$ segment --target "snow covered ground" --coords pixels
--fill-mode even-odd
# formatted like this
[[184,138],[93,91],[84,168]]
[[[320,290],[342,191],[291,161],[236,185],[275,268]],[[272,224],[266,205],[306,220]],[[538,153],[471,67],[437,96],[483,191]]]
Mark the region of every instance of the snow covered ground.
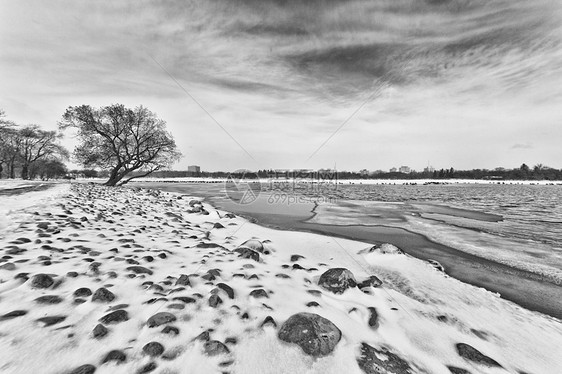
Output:
[[[0,236],[0,373],[223,373],[477,373],[562,373],[562,322],[522,308],[487,291],[453,280],[427,263],[400,253],[390,245],[374,248],[364,243],[307,233],[279,231],[261,227],[188,196],[131,188],[109,188],[79,184],[57,186],[32,196],[4,196],[0,202],[6,216]],[[305,354],[299,345],[282,341],[277,333],[292,315],[303,312],[314,313],[330,320],[341,332],[342,337],[331,353],[316,358]],[[383,284],[350,288],[338,295],[319,285],[319,277],[331,268],[348,268],[359,283],[375,274]]]

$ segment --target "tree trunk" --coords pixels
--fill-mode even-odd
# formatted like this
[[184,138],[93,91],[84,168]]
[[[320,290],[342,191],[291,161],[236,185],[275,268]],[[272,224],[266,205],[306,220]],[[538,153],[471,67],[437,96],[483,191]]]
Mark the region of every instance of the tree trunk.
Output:
[[29,165],[25,164],[22,165],[21,176],[23,180],[28,180],[29,178]]
[[11,161],[9,165],[9,178],[14,179],[15,179],[15,165],[14,161]]
[[120,167],[116,167],[111,171],[109,179],[103,184],[106,186],[110,186],[112,187],[117,185],[117,183],[129,172],[126,170],[122,172],[119,172]]
[[0,179],[2,179],[3,167],[3,163],[0,163]]

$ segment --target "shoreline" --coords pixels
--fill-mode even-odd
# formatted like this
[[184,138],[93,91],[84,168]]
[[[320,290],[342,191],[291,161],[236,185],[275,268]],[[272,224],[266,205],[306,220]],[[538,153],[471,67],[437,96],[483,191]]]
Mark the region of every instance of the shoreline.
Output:
[[245,205],[238,208],[233,204],[222,201],[212,194],[204,193],[202,195],[214,205],[251,219],[259,224],[270,228],[287,231],[301,231],[361,241],[372,244],[390,243],[400,248],[413,257],[426,261],[435,260],[445,267],[445,272],[452,277],[468,284],[498,293],[505,299],[531,310],[562,320],[562,302],[560,298],[562,287],[543,275],[520,269],[489,259],[483,258],[434,241],[422,234],[403,228],[389,226],[331,225],[306,222],[315,216],[317,204],[315,202],[306,216],[304,212],[294,215],[288,209],[279,214],[261,211],[244,212]]

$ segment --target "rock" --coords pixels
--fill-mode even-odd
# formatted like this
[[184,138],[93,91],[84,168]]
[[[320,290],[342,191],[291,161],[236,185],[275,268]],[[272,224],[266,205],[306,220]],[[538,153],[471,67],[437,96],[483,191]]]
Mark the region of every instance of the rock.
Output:
[[452,366],[447,366],[447,367],[452,374],[471,374],[471,372],[467,370],[460,368]]
[[296,344],[300,346],[306,354],[315,357],[325,356],[331,353],[341,338],[341,331],[330,321],[316,314],[310,313],[299,313],[294,315],[282,324],[277,336],[283,341]]
[[44,327],[47,327],[52,325],[57,324],[63,321],[68,317],[65,316],[46,316],[48,317],[44,317],[37,319],[37,321],[44,324]]
[[12,271],[16,269],[16,265],[12,263],[7,263],[0,266],[1,271],[2,270]]
[[211,307],[215,308],[219,305],[223,303],[222,299],[217,295],[215,294],[213,295],[211,295],[208,302]]
[[234,252],[239,253],[239,257],[247,259],[251,259],[257,262],[261,261],[260,260],[260,257],[258,252],[246,247],[241,247],[236,249],[235,248]]
[[274,317],[268,316],[267,316],[261,324],[260,327],[263,327],[267,325],[270,325],[274,327],[277,327],[277,324],[273,318]]
[[78,273],[74,271],[70,271],[72,272],[67,272],[67,274],[66,274],[68,277],[75,278],[78,276]]
[[263,289],[254,289],[256,290],[252,290],[249,295],[250,297],[259,298],[269,298],[269,296],[267,292]]
[[147,324],[149,328],[155,327],[166,324],[167,323],[176,321],[176,316],[168,312],[159,312],[148,319]]
[[125,362],[127,357],[125,353],[120,350],[112,350],[106,355],[102,361],[102,363],[105,363],[113,361],[117,362],[118,364],[121,363]]
[[213,225],[213,228],[217,229],[221,229],[225,228],[221,223],[217,222]]
[[99,324],[95,326],[92,332],[93,336],[93,337],[98,339],[103,337],[107,335],[109,331],[106,327],[101,324]]
[[176,285],[189,286],[191,286],[190,281],[188,276],[184,274],[181,274],[177,281],[176,280]]
[[219,341],[215,340],[211,340],[204,343],[204,350],[206,354],[210,356],[214,356],[222,354],[226,354],[230,353],[230,351],[226,345]]
[[60,296],[54,295],[44,295],[46,296],[42,296],[35,299],[35,302],[42,304],[57,304],[62,302],[63,300]]
[[310,302],[309,302],[305,305],[308,307],[318,307],[320,306],[318,302],[312,301]]
[[365,254],[375,252],[383,254],[405,254],[402,250],[395,246],[391,244],[385,243],[382,244],[374,246],[364,250],[362,250],[358,253],[363,254]]
[[333,268],[328,270],[321,275],[319,280],[318,285],[334,293],[339,294],[343,293],[348,288],[356,287],[357,284],[353,275],[350,271],[344,268]]
[[92,301],[103,302],[110,302],[114,300],[115,296],[112,292],[107,289],[102,287],[95,291],[92,297]]
[[10,312],[9,312],[1,316],[0,317],[0,321],[8,320],[11,319],[19,317],[27,314],[28,312],[24,310],[15,310]]
[[35,274],[31,279],[31,287],[36,288],[47,288],[51,287],[54,283],[54,279],[49,275],[45,274]]
[[372,328],[377,328],[378,326],[378,314],[375,307],[369,307],[368,309],[370,314],[368,322],[368,325]]
[[227,294],[230,299],[234,299],[234,291],[231,287],[224,283],[218,283],[216,286],[222,290],[227,293]]
[[152,357],[156,357],[161,355],[164,351],[164,346],[161,344],[157,342],[149,342],[142,348],[144,353]]
[[379,374],[383,373],[404,374],[413,374],[412,369],[406,361],[383,347],[379,350],[371,346],[366,343],[362,343],[361,348],[361,356],[357,358],[358,365],[363,372],[367,374]]
[[491,358],[481,353],[481,352],[469,345],[464,343],[456,344],[457,353],[462,357],[467,360],[488,366],[502,367],[500,364]]
[[151,362],[141,367],[137,372],[138,374],[142,374],[147,373],[154,371],[157,367],[157,365],[155,362]]
[[127,311],[120,309],[122,310],[117,310],[110,313],[106,315],[99,319],[100,322],[106,324],[114,324],[126,321],[129,319]]
[[358,287],[361,289],[367,287],[379,287],[381,286],[383,282],[377,277],[373,275],[368,278],[360,283],[358,283]]
[[299,259],[304,259],[305,257],[301,255],[295,254],[296,255],[292,255],[290,259],[291,262],[295,262],[301,260]]
[[180,332],[178,328],[173,326],[165,326],[161,331],[162,333],[167,334],[179,335]]
[[70,374],[91,374],[95,373],[96,369],[96,368],[94,365],[86,364],[78,367],[67,373]]
[[180,297],[174,297],[173,300],[176,300],[181,301],[186,304],[195,303],[196,301],[196,299],[190,297],[182,296]]
[[153,271],[142,266],[129,266],[131,267],[127,267],[126,270],[134,272],[136,274],[145,274],[152,275],[153,273]]
[[76,290],[75,291],[73,294],[75,297],[86,297],[92,295],[92,291],[88,288],[80,288]]
[[261,253],[265,252],[264,251],[264,248],[262,243],[258,240],[254,239],[250,239],[243,243],[242,244],[240,247],[245,247]]

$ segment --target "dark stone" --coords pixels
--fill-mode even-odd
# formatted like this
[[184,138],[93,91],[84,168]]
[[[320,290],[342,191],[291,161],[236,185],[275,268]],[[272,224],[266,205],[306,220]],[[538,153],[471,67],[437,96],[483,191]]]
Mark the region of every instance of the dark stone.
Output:
[[67,272],[67,274],[66,274],[68,277],[75,278],[78,276],[78,273],[74,271],[70,271],[72,272]]
[[358,285],[359,288],[372,287],[379,287],[381,286],[383,282],[377,277],[373,275],[368,278],[360,283]]
[[235,295],[234,296],[234,291],[231,287],[224,283],[218,283],[216,286],[227,293],[227,294],[230,299],[234,299]]
[[304,256],[296,254],[297,255],[292,255],[290,259],[291,262],[295,262],[305,258]]
[[78,367],[67,373],[70,374],[91,374],[95,373],[96,369],[96,368],[94,365],[86,364]]
[[114,324],[126,321],[129,319],[128,314],[126,310],[116,310],[106,315],[99,319],[100,322],[106,324]]
[[168,334],[179,335],[180,332],[178,328],[173,326],[165,326],[162,330],[161,332],[165,334]]
[[106,327],[101,324],[99,324],[95,326],[92,332],[93,336],[93,337],[98,339],[103,337],[107,335],[109,331]]
[[375,307],[369,307],[368,309],[370,314],[368,322],[368,325],[373,328],[377,328],[378,326],[378,314]]
[[134,272],[136,274],[145,274],[152,275],[153,273],[153,271],[142,266],[129,266],[131,267],[127,267],[126,270]]
[[215,294],[213,295],[211,295],[208,302],[211,307],[215,308],[219,305],[223,303],[222,299],[217,295]]
[[184,302],[186,304],[195,303],[196,301],[196,299],[190,297],[182,296],[180,297],[174,297],[173,300],[176,300]]
[[194,338],[193,340],[198,341],[203,341],[205,342],[210,341],[210,332],[211,331],[208,330],[204,331]]
[[268,316],[267,316],[261,324],[260,327],[263,327],[267,325],[270,325],[274,327],[277,327],[277,324],[273,318],[274,317]]
[[462,368],[460,368],[452,366],[447,366],[447,367],[452,374],[471,374],[471,372]]
[[206,354],[210,356],[214,356],[222,354],[226,354],[230,353],[230,351],[226,345],[219,341],[215,340],[211,340],[204,343],[204,350]]
[[358,365],[363,372],[367,374],[394,373],[392,374],[413,374],[412,369],[406,361],[383,347],[379,350],[371,346],[366,343],[362,343],[361,348],[361,356],[357,358]]
[[318,285],[334,293],[339,294],[343,293],[346,289],[356,287],[357,284],[353,275],[350,271],[344,268],[333,268],[328,270],[319,277]]
[[92,297],[92,301],[105,302],[110,302],[114,300],[115,296],[112,292],[107,289],[102,287],[95,291]]
[[8,320],[11,319],[22,316],[27,314],[28,312],[24,310],[15,310],[10,312],[9,312],[1,316],[0,317],[0,321]]
[[75,297],[86,297],[92,295],[92,291],[88,288],[80,288],[76,290],[75,291],[73,294]]
[[106,355],[102,361],[102,363],[105,363],[113,361],[120,363],[125,362],[127,358],[126,354],[123,351],[119,350],[112,350]]
[[42,304],[57,304],[62,302],[63,300],[60,296],[54,295],[44,295],[46,296],[42,296],[35,299],[36,302]]
[[221,229],[225,228],[221,223],[217,222],[213,225],[213,228],[217,229]]
[[305,305],[308,307],[318,307],[320,306],[318,302],[314,301],[310,301],[312,302],[309,302]]
[[66,316],[46,316],[48,317],[44,317],[37,319],[37,321],[44,324],[44,327],[47,327],[52,325],[57,324],[65,320],[66,318]]
[[331,353],[341,338],[341,331],[330,321],[316,314],[310,313],[299,313],[294,315],[282,324],[277,336],[283,341],[296,344],[300,346],[306,354],[315,357],[325,356]]
[[155,327],[176,321],[176,316],[168,312],[159,312],[148,319],[147,324],[149,328]]
[[258,240],[254,239],[250,239],[243,243],[242,243],[241,247],[245,247],[255,251],[258,252],[263,253],[264,251],[263,243]]
[[269,296],[267,292],[263,289],[259,288],[261,289],[256,289],[251,291],[249,295],[252,297],[257,298],[269,298]]
[[235,249],[234,252],[239,253],[239,257],[247,259],[251,259],[257,262],[261,261],[260,260],[259,252],[253,250],[249,248],[243,247],[242,247]]
[[137,372],[138,374],[142,374],[147,373],[154,371],[157,367],[157,365],[155,362],[151,362],[141,367]]
[[44,274],[35,274],[31,279],[31,287],[36,288],[46,288],[50,287],[54,284],[54,280],[50,275]]
[[142,348],[144,353],[152,357],[156,357],[161,355],[164,351],[164,346],[161,344],[157,342],[149,342]]
[[188,276],[184,274],[181,274],[177,281],[176,280],[176,285],[189,286],[191,286],[190,281]]
[[481,352],[469,345],[464,343],[459,343],[455,345],[459,356],[460,356],[467,360],[488,366],[502,367],[500,364],[491,358],[481,353]]

